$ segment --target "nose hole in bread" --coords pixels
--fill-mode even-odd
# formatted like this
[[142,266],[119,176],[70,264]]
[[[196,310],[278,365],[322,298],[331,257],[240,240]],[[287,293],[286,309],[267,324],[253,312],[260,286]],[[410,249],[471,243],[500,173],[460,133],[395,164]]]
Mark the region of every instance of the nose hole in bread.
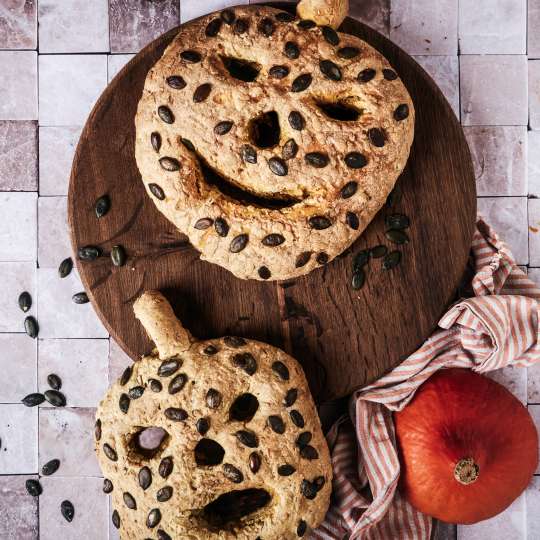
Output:
[[225,451],[221,445],[212,439],[204,438],[199,441],[194,450],[195,460],[198,466],[214,466],[222,463],[225,453]]
[[170,437],[167,431],[159,427],[150,426],[152,427],[140,428],[131,437],[128,446],[128,459],[137,462],[154,458],[164,450],[168,443]]
[[254,62],[234,57],[226,56],[221,56],[221,59],[225,68],[233,78],[246,82],[252,82],[256,80],[261,69],[260,65]]
[[205,506],[202,512],[202,518],[208,528],[215,529],[230,529],[237,528],[241,519],[259,510],[267,505],[271,500],[271,495],[264,489],[251,488],[243,490],[236,490],[222,494],[212,502]]
[[316,104],[319,109],[329,118],[340,121],[347,122],[357,121],[362,114],[362,110],[351,105],[344,101],[338,101],[334,102],[326,101],[317,101]]
[[274,111],[268,111],[249,121],[249,134],[251,142],[260,149],[272,148],[279,144],[280,138],[280,127],[278,114]]
[[259,403],[257,399],[253,394],[245,393],[236,398],[232,404],[229,411],[229,417],[231,421],[249,422],[253,417],[257,411],[259,406]]

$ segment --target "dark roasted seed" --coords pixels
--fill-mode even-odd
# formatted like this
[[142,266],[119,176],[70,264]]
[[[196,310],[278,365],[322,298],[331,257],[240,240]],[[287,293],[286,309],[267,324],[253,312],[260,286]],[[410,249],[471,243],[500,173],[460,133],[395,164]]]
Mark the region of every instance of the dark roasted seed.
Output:
[[111,251],[111,260],[114,266],[119,267],[124,266],[126,259],[126,255],[125,251],[123,247],[119,245],[114,245]]
[[128,509],[135,510],[137,509],[137,505],[135,500],[133,496],[129,493],[124,491],[123,495],[123,499],[124,503]]
[[66,500],[64,500],[61,504],[61,512],[62,516],[67,520],[65,521],[72,522],[75,514],[75,510],[73,505],[70,501]]
[[227,346],[235,348],[241,347],[246,345],[247,343],[245,339],[241,337],[235,336],[227,336],[225,337],[224,338],[224,342]]
[[409,242],[409,238],[407,234],[403,230],[395,229],[391,229],[386,231],[385,235],[387,239],[393,243],[400,245],[405,244]]
[[107,494],[111,493],[112,492],[114,488],[113,484],[110,479],[105,478],[103,484],[103,492]]
[[214,221],[210,218],[201,218],[194,224],[194,228],[200,230],[205,230],[212,226],[212,225]]
[[316,27],[316,23],[311,20],[303,19],[298,22],[298,27],[304,30],[308,30]]
[[152,483],[152,474],[150,470],[146,465],[145,467],[141,468],[138,475],[138,479],[140,487],[144,490],[148,489]]
[[311,500],[315,498],[317,494],[317,490],[315,485],[308,481],[309,480],[304,479],[302,482],[300,487],[302,495],[307,498]]
[[178,171],[181,167],[180,163],[177,159],[169,157],[166,156],[159,159],[160,166],[166,171],[171,172]]
[[103,449],[104,453],[108,459],[114,462],[118,460],[117,452],[108,444],[106,442],[103,446]]
[[166,81],[169,86],[174,89],[179,90],[180,90],[185,88],[187,84],[183,77],[179,75],[175,75],[167,77]]
[[128,395],[124,393],[122,393],[119,399],[119,407],[122,413],[127,414],[130,404],[130,399]]
[[249,145],[243,145],[241,149],[241,156],[244,162],[253,164],[257,163],[257,153],[255,149]]
[[349,46],[345,46],[347,47],[340,48],[337,52],[338,57],[342,58],[343,59],[351,59],[357,57],[360,52],[360,51],[357,47]]
[[399,230],[408,228],[410,225],[410,220],[406,215],[402,214],[392,214],[385,217],[385,222],[386,226],[390,229],[397,229]]
[[102,433],[102,427],[101,420],[99,419],[97,419],[95,423],[94,432],[95,439],[96,441],[100,441]]
[[168,124],[173,124],[175,120],[174,114],[172,112],[167,106],[162,105],[158,107],[158,115],[162,121]]
[[329,79],[335,81],[341,81],[342,77],[342,73],[340,68],[333,62],[329,60],[325,59],[320,61],[319,64],[320,71]]
[[288,75],[290,71],[288,67],[286,66],[280,65],[276,65],[272,67],[271,67],[269,71],[269,76],[276,79],[280,79],[284,78]]
[[229,249],[231,253],[238,253],[242,251],[247,245],[249,240],[249,236],[246,234],[241,234],[237,236],[231,241],[231,243]]
[[92,261],[96,259],[101,256],[102,250],[95,246],[88,245],[83,247],[79,248],[78,253],[78,259],[85,261]]
[[145,388],[146,387],[141,386],[137,386],[132,388],[131,388],[128,393],[130,399],[138,399],[144,394]]
[[41,404],[45,401],[45,397],[40,393],[32,393],[26,396],[21,400],[24,405],[28,407],[33,407]]
[[158,184],[154,183],[150,183],[148,186],[151,193],[159,200],[164,200],[165,198],[165,194],[163,190]]
[[204,418],[201,418],[197,420],[196,424],[196,428],[199,434],[204,436],[207,432],[209,430],[210,424],[208,419]]
[[400,264],[401,258],[401,253],[398,251],[392,251],[384,257],[382,266],[383,270],[389,270],[394,268]]
[[271,277],[271,273],[269,269],[265,266],[261,266],[258,270],[258,274],[261,279],[266,280],[270,278]]
[[372,128],[368,130],[368,137],[370,141],[374,146],[378,147],[382,147],[385,145],[386,139],[385,133],[381,129],[377,128]]
[[132,374],[132,366],[128,366],[123,372],[120,379],[120,384],[121,386],[125,386],[130,379]]
[[268,417],[268,424],[274,432],[278,433],[279,434],[283,434],[285,431],[285,425],[281,417],[277,415],[272,415]]
[[162,141],[161,135],[157,132],[152,132],[150,138],[153,149],[158,153],[161,147]]
[[166,377],[170,376],[176,372],[180,368],[181,364],[179,360],[175,359],[170,359],[162,362],[158,369],[157,373],[161,377]]
[[170,382],[168,388],[168,393],[172,395],[177,393],[182,390],[187,382],[188,378],[186,374],[180,373],[173,378]]
[[77,293],[72,296],[72,301],[77,304],[85,304],[89,302],[89,299],[86,292],[82,291]]
[[111,517],[111,520],[115,528],[118,529],[120,528],[121,520],[120,522],[120,517],[117,511],[118,510],[114,510]]
[[214,18],[216,19],[211,20],[206,27],[205,31],[205,35],[208,37],[216,37],[219,32],[221,28],[222,24],[222,20],[218,18]]
[[36,319],[32,316],[25,317],[24,326],[27,335],[30,337],[35,339],[38,336],[39,332],[39,326]]
[[308,219],[310,227],[316,230],[323,230],[329,228],[332,224],[332,222],[327,217],[323,216],[313,216]]
[[184,421],[188,418],[188,413],[184,409],[180,408],[168,407],[164,412],[165,417],[172,421],[178,422],[180,421]]
[[325,478],[322,476],[317,476],[313,481],[313,483],[317,490],[318,492],[324,486],[325,482]]
[[73,267],[73,262],[70,256],[61,262],[58,269],[59,276],[60,278],[64,278],[68,276],[70,274]]
[[256,434],[251,431],[247,430],[238,430],[235,434],[238,440],[244,445],[250,448],[254,448],[258,446],[258,439]]
[[239,35],[243,34],[247,32],[249,28],[249,21],[241,18],[236,21],[234,25],[234,30],[233,28],[234,33]]
[[287,367],[283,362],[279,361],[275,361],[272,365],[272,370],[278,375],[281,380],[285,381],[289,380],[290,375]]
[[319,456],[317,450],[312,446],[308,445],[303,447],[300,451],[300,455],[304,458],[309,460],[313,460],[318,459]]
[[286,464],[278,467],[278,474],[281,476],[289,476],[295,473],[296,469],[292,465],[288,464]]
[[174,464],[173,463],[173,458],[171,457],[166,457],[161,460],[158,470],[159,474],[162,478],[166,478],[172,473]]
[[212,89],[212,85],[209,83],[203,83],[205,84],[200,85],[195,91],[193,95],[193,101],[196,103],[200,103],[205,101],[208,97],[209,96]]
[[358,152],[350,152],[345,156],[344,160],[346,164],[349,168],[358,169],[363,168],[367,164],[367,160],[365,156]]
[[302,74],[297,77],[293,82],[291,87],[291,91],[296,93],[304,91],[311,85],[312,81],[312,74]]
[[289,139],[284,145],[282,151],[282,158],[285,160],[293,159],[297,155],[298,151],[298,146],[295,140],[293,139]]
[[306,124],[304,118],[300,112],[296,111],[291,111],[288,117],[289,123],[292,128],[296,130],[300,131],[304,129]]
[[368,264],[370,257],[370,251],[371,250],[367,249],[361,251],[356,254],[353,260],[353,271],[357,271],[358,269],[362,269],[364,266]]
[[347,211],[346,216],[346,222],[349,227],[354,230],[358,230],[360,223],[359,224],[359,219],[356,213],[349,211]]
[[402,195],[402,191],[400,185],[396,185],[388,197],[387,202],[386,201],[387,206],[393,206],[397,204],[401,201]]
[[270,37],[274,32],[275,28],[274,22],[269,18],[265,16],[260,22],[258,26],[258,31],[266,37]]
[[397,79],[398,76],[397,76],[396,72],[390,69],[383,69],[383,75],[386,80],[392,81],[396,79]]
[[312,438],[312,433],[308,431],[304,431],[297,437],[295,443],[297,447],[302,448],[308,445],[310,442]]
[[362,288],[365,282],[365,273],[363,269],[362,268],[358,268],[358,269],[354,271],[351,285],[354,290],[358,290]]
[[48,402],[55,407],[64,407],[66,404],[66,399],[64,395],[60,392],[56,390],[51,390],[44,391],[44,396],[47,401]]
[[27,479],[25,485],[26,489],[29,494],[34,497],[39,497],[42,493],[42,487],[38,480],[32,479]]
[[249,467],[253,474],[257,473],[260,468],[261,464],[261,459],[258,453],[254,452],[250,454],[249,461]]
[[185,148],[192,152],[196,151],[195,150],[195,148],[193,144],[190,140],[185,138],[181,138],[181,142]]
[[324,26],[321,28],[323,36],[327,42],[331,44],[332,45],[336,46],[340,43],[340,39],[337,33],[334,29],[329,26]]
[[270,169],[275,175],[282,176],[286,176],[288,173],[288,167],[285,161],[278,157],[273,157],[268,160],[268,164]]
[[287,12],[278,12],[280,13],[276,14],[276,19],[280,22],[291,22],[295,19],[294,15],[291,14]]
[[363,70],[358,74],[357,78],[358,82],[362,83],[366,83],[370,81],[374,78],[376,74],[375,70],[371,68],[368,68]]
[[111,205],[111,201],[109,196],[106,194],[97,199],[95,206],[95,213],[97,218],[100,218],[104,216],[109,212]]
[[393,115],[395,120],[398,121],[402,121],[406,119],[409,115],[409,108],[407,104],[400,104],[395,110]]
[[157,532],[157,540],[172,540],[171,536],[164,531],[160,529]]
[[341,188],[340,194],[342,198],[346,199],[351,197],[357,192],[358,184],[356,181],[350,181]]
[[200,53],[196,51],[192,50],[185,50],[180,53],[181,58],[185,61],[189,63],[196,63],[200,62],[202,58]]
[[383,257],[387,254],[388,250],[386,246],[382,245],[378,245],[378,246],[373,247],[370,252],[372,258],[379,258]]
[[227,463],[223,465],[223,471],[226,478],[234,483],[241,483],[244,478],[242,473],[239,469],[234,466]]
[[289,412],[292,421],[297,427],[302,428],[304,427],[305,423],[304,419],[301,413],[297,410],[291,410],[290,413]]
[[251,376],[256,372],[257,368],[257,363],[255,359],[251,353],[241,353],[234,355],[232,361],[235,366],[241,369]]
[[232,128],[234,124],[232,121],[222,121],[217,124],[214,128],[214,132],[218,135],[224,135],[228,133]]
[[209,355],[214,355],[218,352],[218,348],[213,345],[209,345],[203,350],[204,354]]
[[300,54],[300,50],[298,46],[295,42],[289,41],[285,44],[284,48],[284,52],[286,56],[290,59],[296,59],[298,58]]
[[228,235],[229,231],[229,226],[227,222],[222,218],[216,218],[215,222],[214,223],[214,227],[217,233],[220,237],[225,237]]
[[307,525],[306,521],[302,520],[300,520],[297,527],[296,533],[298,537],[303,537],[307,531]]
[[226,24],[230,25],[235,21],[236,17],[234,11],[230,9],[227,9],[222,11],[220,15],[223,20]]
[[165,487],[159,489],[156,494],[156,498],[158,502],[166,502],[171,499],[171,498],[173,494],[173,488],[169,486],[163,486]]
[[288,407],[292,406],[296,401],[298,394],[298,390],[295,388],[293,388],[288,390],[285,396],[284,400],[284,404],[287,408]]
[[275,247],[280,245],[284,243],[286,238],[282,235],[277,233],[271,233],[264,237],[261,242],[264,246],[269,247]]
[[314,167],[319,168],[323,168],[327,166],[329,162],[329,158],[326,154],[319,152],[312,152],[305,155],[305,159],[306,163]]
[[307,252],[303,252],[300,254],[298,256],[295,263],[295,267],[298,268],[305,266],[309,261],[313,252]]
[[213,388],[209,389],[206,395],[206,403],[208,407],[212,409],[216,409],[221,405],[222,401],[222,396],[220,392],[217,390]]
[[163,387],[162,386],[161,382],[156,379],[150,379],[149,382],[150,387],[151,391],[156,393],[161,392]]
[[58,459],[52,459],[43,465],[41,471],[42,475],[46,476],[50,476],[57,472],[60,466],[60,460]]
[[146,525],[149,528],[154,528],[160,523],[161,519],[161,513],[159,509],[152,509],[147,516]]
[[32,305],[32,298],[30,294],[26,291],[20,294],[18,300],[18,304],[21,310],[25,313],[29,311]]

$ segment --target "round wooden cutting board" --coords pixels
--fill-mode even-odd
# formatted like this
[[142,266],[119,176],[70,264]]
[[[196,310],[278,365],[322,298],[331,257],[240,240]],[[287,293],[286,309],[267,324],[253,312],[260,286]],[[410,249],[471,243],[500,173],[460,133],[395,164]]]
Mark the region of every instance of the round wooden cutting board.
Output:
[[[242,281],[218,266],[202,261],[183,236],[164,218],[146,194],[134,158],[134,117],[147,72],[181,28],[172,30],[146,47],[119,73],[100,98],[84,127],[74,160],[69,193],[69,222],[74,251],[87,244],[102,247],[105,256],[91,262],[77,261],[77,267],[94,308],[114,339],[135,360],[152,347],[132,311],[132,303],[144,290],[159,289],[167,296],[186,327],[199,338],[239,335],[264,341],[282,348],[302,362],[315,398],[319,403],[345,395],[382,375],[419,347],[436,326],[439,319],[454,298],[467,261],[476,215],[475,181],[469,151],[459,123],[436,85],[413,59],[381,35],[349,17],[340,30],[359,36],[384,54],[399,73],[412,96],[417,113],[415,138],[408,164],[398,183],[403,195],[395,206],[383,208],[364,234],[346,254],[306,276],[285,282]],[[402,254],[401,265],[389,271],[381,270],[381,258],[370,261],[365,286],[359,292],[351,288],[353,254],[382,243],[393,249],[397,248],[385,239],[384,217],[397,211],[411,218],[410,243],[398,247]],[[108,255],[115,244],[123,245],[129,257],[126,266],[114,268]],[[112,201],[111,211],[98,221],[94,211],[95,200],[106,193]],[[279,6],[292,11],[290,3]]]

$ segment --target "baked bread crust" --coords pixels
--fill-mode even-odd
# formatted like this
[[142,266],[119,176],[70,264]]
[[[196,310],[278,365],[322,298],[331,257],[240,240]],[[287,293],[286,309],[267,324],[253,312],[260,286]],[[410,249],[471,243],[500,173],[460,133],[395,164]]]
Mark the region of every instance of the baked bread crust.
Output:
[[[286,18],[273,8],[248,6],[200,18],[183,26],[156,65],[149,71],[136,117],[136,160],[147,190],[159,210],[184,233],[201,253],[201,258],[222,266],[243,279],[284,279],[302,275],[338,256],[362,233],[384,203],[406,163],[414,133],[414,108],[407,90],[385,58],[366,43],[356,37]],[[257,147],[258,124],[257,119],[274,110],[278,117],[279,141],[267,148]],[[248,61],[258,74],[253,83],[232,77],[230,70],[246,79],[249,69],[231,63],[230,58]],[[256,202],[237,193],[227,194],[229,184],[256,195]],[[209,170],[218,171],[227,182],[209,181]],[[358,116],[355,121],[343,121],[329,116]],[[285,201],[285,207],[275,208],[276,201]],[[201,162],[209,167],[203,172]]]
[[[112,483],[112,500],[122,540],[132,540],[155,535],[161,540],[208,539],[293,539],[304,535],[322,521],[328,508],[332,481],[332,472],[328,448],[320,427],[320,422],[302,370],[298,363],[279,349],[260,342],[231,337],[200,342],[195,341],[177,320],[170,306],[160,293],[148,292],[135,303],[135,312],[156,344],[158,351],[136,363],[109,390],[97,410],[96,433],[96,453],[105,478]],[[222,494],[247,489],[265,490],[272,498],[262,508],[219,527],[214,514],[204,514],[203,509]],[[144,455],[134,441],[141,430],[150,427],[163,428],[169,436],[154,456]],[[220,462],[210,466],[198,463],[198,445],[202,439],[216,441],[225,452]],[[238,397],[248,393],[256,397],[259,406],[251,419],[242,421],[236,419],[244,409],[232,405]],[[166,487],[173,489],[169,499],[159,503],[157,494]],[[283,428],[271,426],[270,417],[281,417]],[[261,494],[249,491],[245,497],[252,500]],[[309,433],[301,444],[297,440],[302,433]],[[258,455],[260,467],[256,469],[254,454]],[[164,367],[172,361],[174,366],[164,372]],[[236,509],[242,504],[239,500],[231,506]],[[207,425],[201,425],[201,419],[206,419]]]

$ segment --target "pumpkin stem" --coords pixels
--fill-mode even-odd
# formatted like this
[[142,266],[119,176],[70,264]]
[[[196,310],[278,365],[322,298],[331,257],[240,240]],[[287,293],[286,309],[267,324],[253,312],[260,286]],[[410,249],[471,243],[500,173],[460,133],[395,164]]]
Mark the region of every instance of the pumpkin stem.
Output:
[[454,471],[454,477],[460,484],[464,485],[468,485],[474,482],[478,479],[479,475],[479,466],[475,462],[473,458],[463,458],[457,462]]

